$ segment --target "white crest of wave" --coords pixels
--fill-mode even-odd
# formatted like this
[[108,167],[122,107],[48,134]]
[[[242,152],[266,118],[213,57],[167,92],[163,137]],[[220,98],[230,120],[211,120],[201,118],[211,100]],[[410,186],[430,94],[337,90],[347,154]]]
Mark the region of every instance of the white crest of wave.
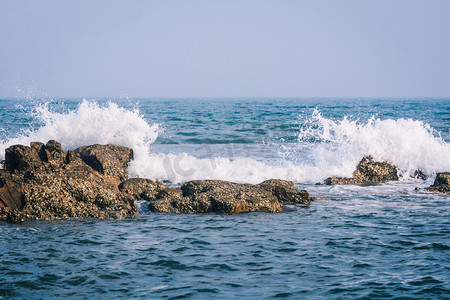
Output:
[[2,142],[0,146],[0,151],[3,158],[5,149],[11,145],[18,144],[28,145],[30,142],[37,141],[45,143],[51,139],[59,141],[64,149],[71,150],[83,145],[100,144],[116,144],[133,148],[136,157],[141,157],[146,156],[149,149],[149,145],[154,142],[158,135],[160,128],[157,124],[149,125],[140,114],[138,110],[129,110],[119,106],[115,103],[111,102],[101,105],[94,101],[83,100],[76,109],[63,113],[58,113],[51,110],[47,104],[42,104],[36,107],[34,114],[35,118],[44,124],[36,130],[29,130],[17,137]]
[[383,120],[373,117],[364,122],[352,121],[347,118],[337,121],[323,117],[316,109],[299,134],[299,145],[282,146],[288,149],[290,159],[276,164],[269,162],[263,162],[255,158],[243,157],[232,160],[225,158],[214,157],[207,159],[200,159],[186,153],[170,154],[152,154],[144,161],[134,161],[129,168],[130,172],[133,176],[141,176],[170,181],[176,183],[196,179],[218,179],[242,182],[257,183],[270,178],[277,178],[308,183],[318,182],[330,176],[341,176],[350,177],[361,159],[367,155],[372,155],[376,161],[387,161],[399,167],[404,180],[408,180],[414,172],[419,169],[428,174],[450,169],[450,146],[429,125],[422,122],[410,119],[389,119]]
[[430,125],[416,120],[401,118],[396,120],[392,119],[382,120],[373,116],[365,122],[352,121],[345,117],[340,121],[336,121],[323,117],[318,110],[314,110],[312,117],[307,127],[299,133],[299,142],[315,139],[320,141],[314,155],[315,165],[334,169],[333,166],[339,166],[335,168],[341,171],[334,175],[349,176],[359,160],[366,155],[372,155],[377,161],[387,161],[398,166],[405,178],[413,174],[415,170],[420,169],[429,174],[450,169],[450,147]]
[[281,162],[265,161],[257,157],[241,157],[234,159],[222,157],[199,158],[182,152],[173,154],[152,153],[149,148],[162,130],[158,124],[150,125],[137,110],[129,110],[111,102],[101,105],[94,101],[83,100],[76,109],[63,113],[52,112],[46,104],[36,107],[35,116],[43,125],[35,130],[30,130],[17,137],[4,141],[0,145],[0,152],[3,157],[6,148],[14,144],[28,144],[33,141],[46,142],[51,139],[59,141],[66,150],[92,144],[115,144],[129,147],[134,150],[134,160],[130,162],[128,170],[131,177],[142,177],[157,180],[168,180],[175,184],[195,179],[218,179],[239,182],[257,183],[269,178],[277,178],[307,183],[318,182],[330,176],[351,176],[354,169],[363,156],[372,155],[375,160],[386,160],[398,166],[406,177],[419,168],[429,174],[450,169],[450,146],[428,124],[410,119],[389,119],[383,120],[373,117],[364,122],[352,121],[347,118],[338,121],[325,118],[316,109],[308,120],[299,134],[299,143],[295,145],[283,145],[290,153],[289,158]]

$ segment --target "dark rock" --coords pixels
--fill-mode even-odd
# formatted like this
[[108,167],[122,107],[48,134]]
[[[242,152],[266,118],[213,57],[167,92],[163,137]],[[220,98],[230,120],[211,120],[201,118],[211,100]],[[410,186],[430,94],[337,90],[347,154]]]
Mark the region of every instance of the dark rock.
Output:
[[311,202],[311,198],[306,190],[299,191],[295,185],[292,181],[288,181],[276,179],[271,179],[263,182],[257,185],[260,187],[270,191],[275,196],[283,203],[310,204]]
[[419,169],[414,171],[413,178],[424,180],[425,180],[429,177],[421,170]]
[[44,146],[40,147],[39,153],[40,157],[43,161],[47,163],[53,168],[58,168],[62,166],[65,162],[66,154],[59,143],[53,140],[51,140]]
[[159,192],[157,200],[149,202],[149,209],[154,212],[177,213],[192,213],[211,212],[211,205],[210,201],[202,201],[199,199],[195,200],[190,197],[184,197],[181,188],[168,188]]
[[42,165],[42,161],[38,153],[35,148],[33,148],[21,145],[15,145],[10,147],[5,150],[5,169],[10,172],[14,172],[16,171],[21,172],[23,171],[35,169]]
[[98,172],[120,182],[128,179],[127,167],[130,160],[133,159],[133,150],[126,147],[108,144],[108,145],[97,145],[84,146],[74,150],[75,154],[81,157],[84,162]]
[[20,176],[10,173],[4,170],[0,170],[0,208],[19,209],[23,208],[24,204],[23,193]]
[[337,177],[333,176],[328,178],[324,181],[324,184],[328,185],[345,184],[353,184],[360,183],[357,179],[353,178],[347,178]]
[[126,180],[119,184],[119,180],[128,178],[126,167],[132,156],[132,149],[113,145],[96,145],[81,147],[73,151],[64,151],[58,142],[51,140],[47,144],[33,143],[28,146],[17,145],[7,148],[5,158],[5,170],[0,170],[0,219],[12,222],[20,222],[31,219],[44,220],[74,217],[116,218],[134,217],[138,212],[134,200],[148,200],[151,211],[158,212],[185,213],[211,212],[234,214],[252,212],[281,212],[285,203],[310,204],[311,199],[307,191],[299,191],[293,182],[271,179],[256,185],[235,183],[217,180],[190,181],[178,188],[169,188],[161,183],[146,179],[135,178]]
[[197,180],[185,183],[180,189],[181,193],[176,190],[170,190],[159,195],[158,200],[149,205],[150,210],[156,212],[188,213],[207,212],[214,212],[228,214],[236,214],[256,211],[273,212],[282,212],[282,206],[280,201],[267,190],[259,188],[255,185],[241,184],[217,180]]
[[[34,149],[38,152],[40,152],[40,151],[44,145],[44,143],[40,142],[30,142],[30,147]],[[48,141],[53,143],[55,141],[53,140]]]
[[450,185],[450,172],[444,172],[440,173],[437,173],[436,176],[435,181],[433,185],[433,186]]
[[235,214],[253,212],[282,212],[282,203],[291,203],[310,204],[311,200],[309,194],[305,191],[299,191],[292,182],[272,179],[268,180],[256,185],[248,184],[240,184],[218,180],[198,180],[187,182],[178,189],[165,189],[156,194],[156,200],[149,203],[149,209],[154,212],[184,213],[213,212],[227,214]]
[[341,184],[352,184],[368,182],[393,181],[399,180],[397,167],[387,162],[375,162],[371,156],[367,156],[362,159],[358,164],[356,169],[353,173],[353,177],[349,178],[333,177],[328,178],[323,182],[328,185]]
[[175,191],[170,191],[169,196],[161,194],[156,202],[149,205],[152,211],[181,213],[214,212],[228,214],[234,214],[261,211],[266,212],[282,212],[282,206],[280,201],[269,191],[250,184],[239,184],[225,181],[215,180],[198,180],[185,183],[181,188],[181,194]]
[[397,169],[397,167],[387,162],[374,162],[372,156],[367,156],[360,161],[353,175],[354,178],[361,182],[378,181],[395,181],[399,180]]
[[450,194],[450,172],[443,172],[441,173],[437,173],[436,176],[435,180],[433,185],[425,189],[433,192],[437,192]]
[[31,143],[30,147],[19,145],[11,146],[6,150],[5,161],[6,170],[0,170],[0,218],[13,222],[18,222],[29,219],[54,219],[72,217],[118,218],[133,217],[137,212],[137,208],[132,199],[118,189],[117,183],[109,177],[99,173],[88,165],[72,151],[66,152],[62,149],[60,144],[55,141],[49,141],[46,145],[39,143]]
[[167,189],[167,186],[166,186],[160,182],[156,182],[149,179],[137,178],[132,178],[123,182],[118,186],[119,190],[132,198],[136,200],[150,200],[148,201],[156,200],[156,195],[161,191]]

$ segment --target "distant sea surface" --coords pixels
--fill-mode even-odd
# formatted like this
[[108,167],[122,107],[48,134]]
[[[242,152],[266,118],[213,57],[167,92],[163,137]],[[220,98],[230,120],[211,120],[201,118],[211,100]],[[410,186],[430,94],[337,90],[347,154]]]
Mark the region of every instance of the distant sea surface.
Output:
[[[227,99],[121,99],[0,99],[0,159],[4,159],[4,150],[11,145],[56,139],[67,150],[90,144],[116,144],[134,148],[134,159],[129,166],[129,176],[151,178],[176,187],[192,179],[218,179],[240,182],[256,183],[272,178],[291,180],[314,196],[327,197],[328,201],[314,201],[311,206],[286,206],[280,214],[256,213],[237,215],[198,214],[190,215],[149,213],[145,202],[139,202],[140,214],[136,219],[117,220],[75,219],[51,221],[30,221],[20,224],[0,223],[0,299],[98,298],[191,299],[235,298],[350,299],[450,299],[450,196],[414,189],[431,185],[437,172],[450,171],[450,99]],[[375,160],[388,161],[398,166],[401,177],[399,182],[337,186],[315,185],[330,176],[350,176],[360,159],[371,154]],[[424,180],[412,177],[417,169],[429,176]]]

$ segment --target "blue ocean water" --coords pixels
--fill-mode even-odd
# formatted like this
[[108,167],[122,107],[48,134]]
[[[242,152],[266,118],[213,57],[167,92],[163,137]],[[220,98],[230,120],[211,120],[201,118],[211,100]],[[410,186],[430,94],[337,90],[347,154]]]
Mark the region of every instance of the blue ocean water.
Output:
[[[59,140],[65,149],[96,143],[112,143],[133,147],[136,157],[129,167],[130,176],[157,179],[176,186],[188,180],[212,178],[255,183],[272,177],[291,180],[314,196],[328,197],[329,201],[316,201],[309,207],[287,206],[281,214],[256,213],[230,216],[211,214],[185,215],[149,213],[144,202],[140,202],[140,214],[136,219],[124,220],[75,219],[52,221],[30,221],[19,225],[0,222],[0,298],[35,298],[182,298],[209,299],[213,298],[404,299],[450,299],[450,196],[413,189],[430,185],[436,172],[450,171],[450,99],[108,99],[86,100],[80,99],[34,100],[0,99],[0,159],[8,145],[33,141]],[[370,154],[377,159],[390,161],[400,168],[402,177],[399,182],[341,186],[314,185],[331,175],[350,176],[361,157]],[[419,168],[430,177],[424,181],[410,176]]]

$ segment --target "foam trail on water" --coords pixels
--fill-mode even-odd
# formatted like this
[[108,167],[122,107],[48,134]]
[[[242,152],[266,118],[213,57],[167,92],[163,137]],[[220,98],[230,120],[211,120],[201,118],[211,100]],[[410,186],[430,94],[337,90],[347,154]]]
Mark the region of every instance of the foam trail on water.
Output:
[[290,162],[286,162],[280,165],[271,165],[267,163],[259,161],[253,158],[238,158],[234,160],[218,157],[206,159],[201,159],[185,153],[171,154],[163,154],[150,154],[148,158],[144,161],[135,160],[130,163],[129,170],[130,176],[135,177],[145,177],[160,180],[168,180],[174,183],[181,183],[189,180],[204,179],[217,179],[237,182],[258,183],[264,180],[272,178],[278,178],[292,180],[298,182],[306,181],[309,172],[312,168],[309,166],[298,166]]

